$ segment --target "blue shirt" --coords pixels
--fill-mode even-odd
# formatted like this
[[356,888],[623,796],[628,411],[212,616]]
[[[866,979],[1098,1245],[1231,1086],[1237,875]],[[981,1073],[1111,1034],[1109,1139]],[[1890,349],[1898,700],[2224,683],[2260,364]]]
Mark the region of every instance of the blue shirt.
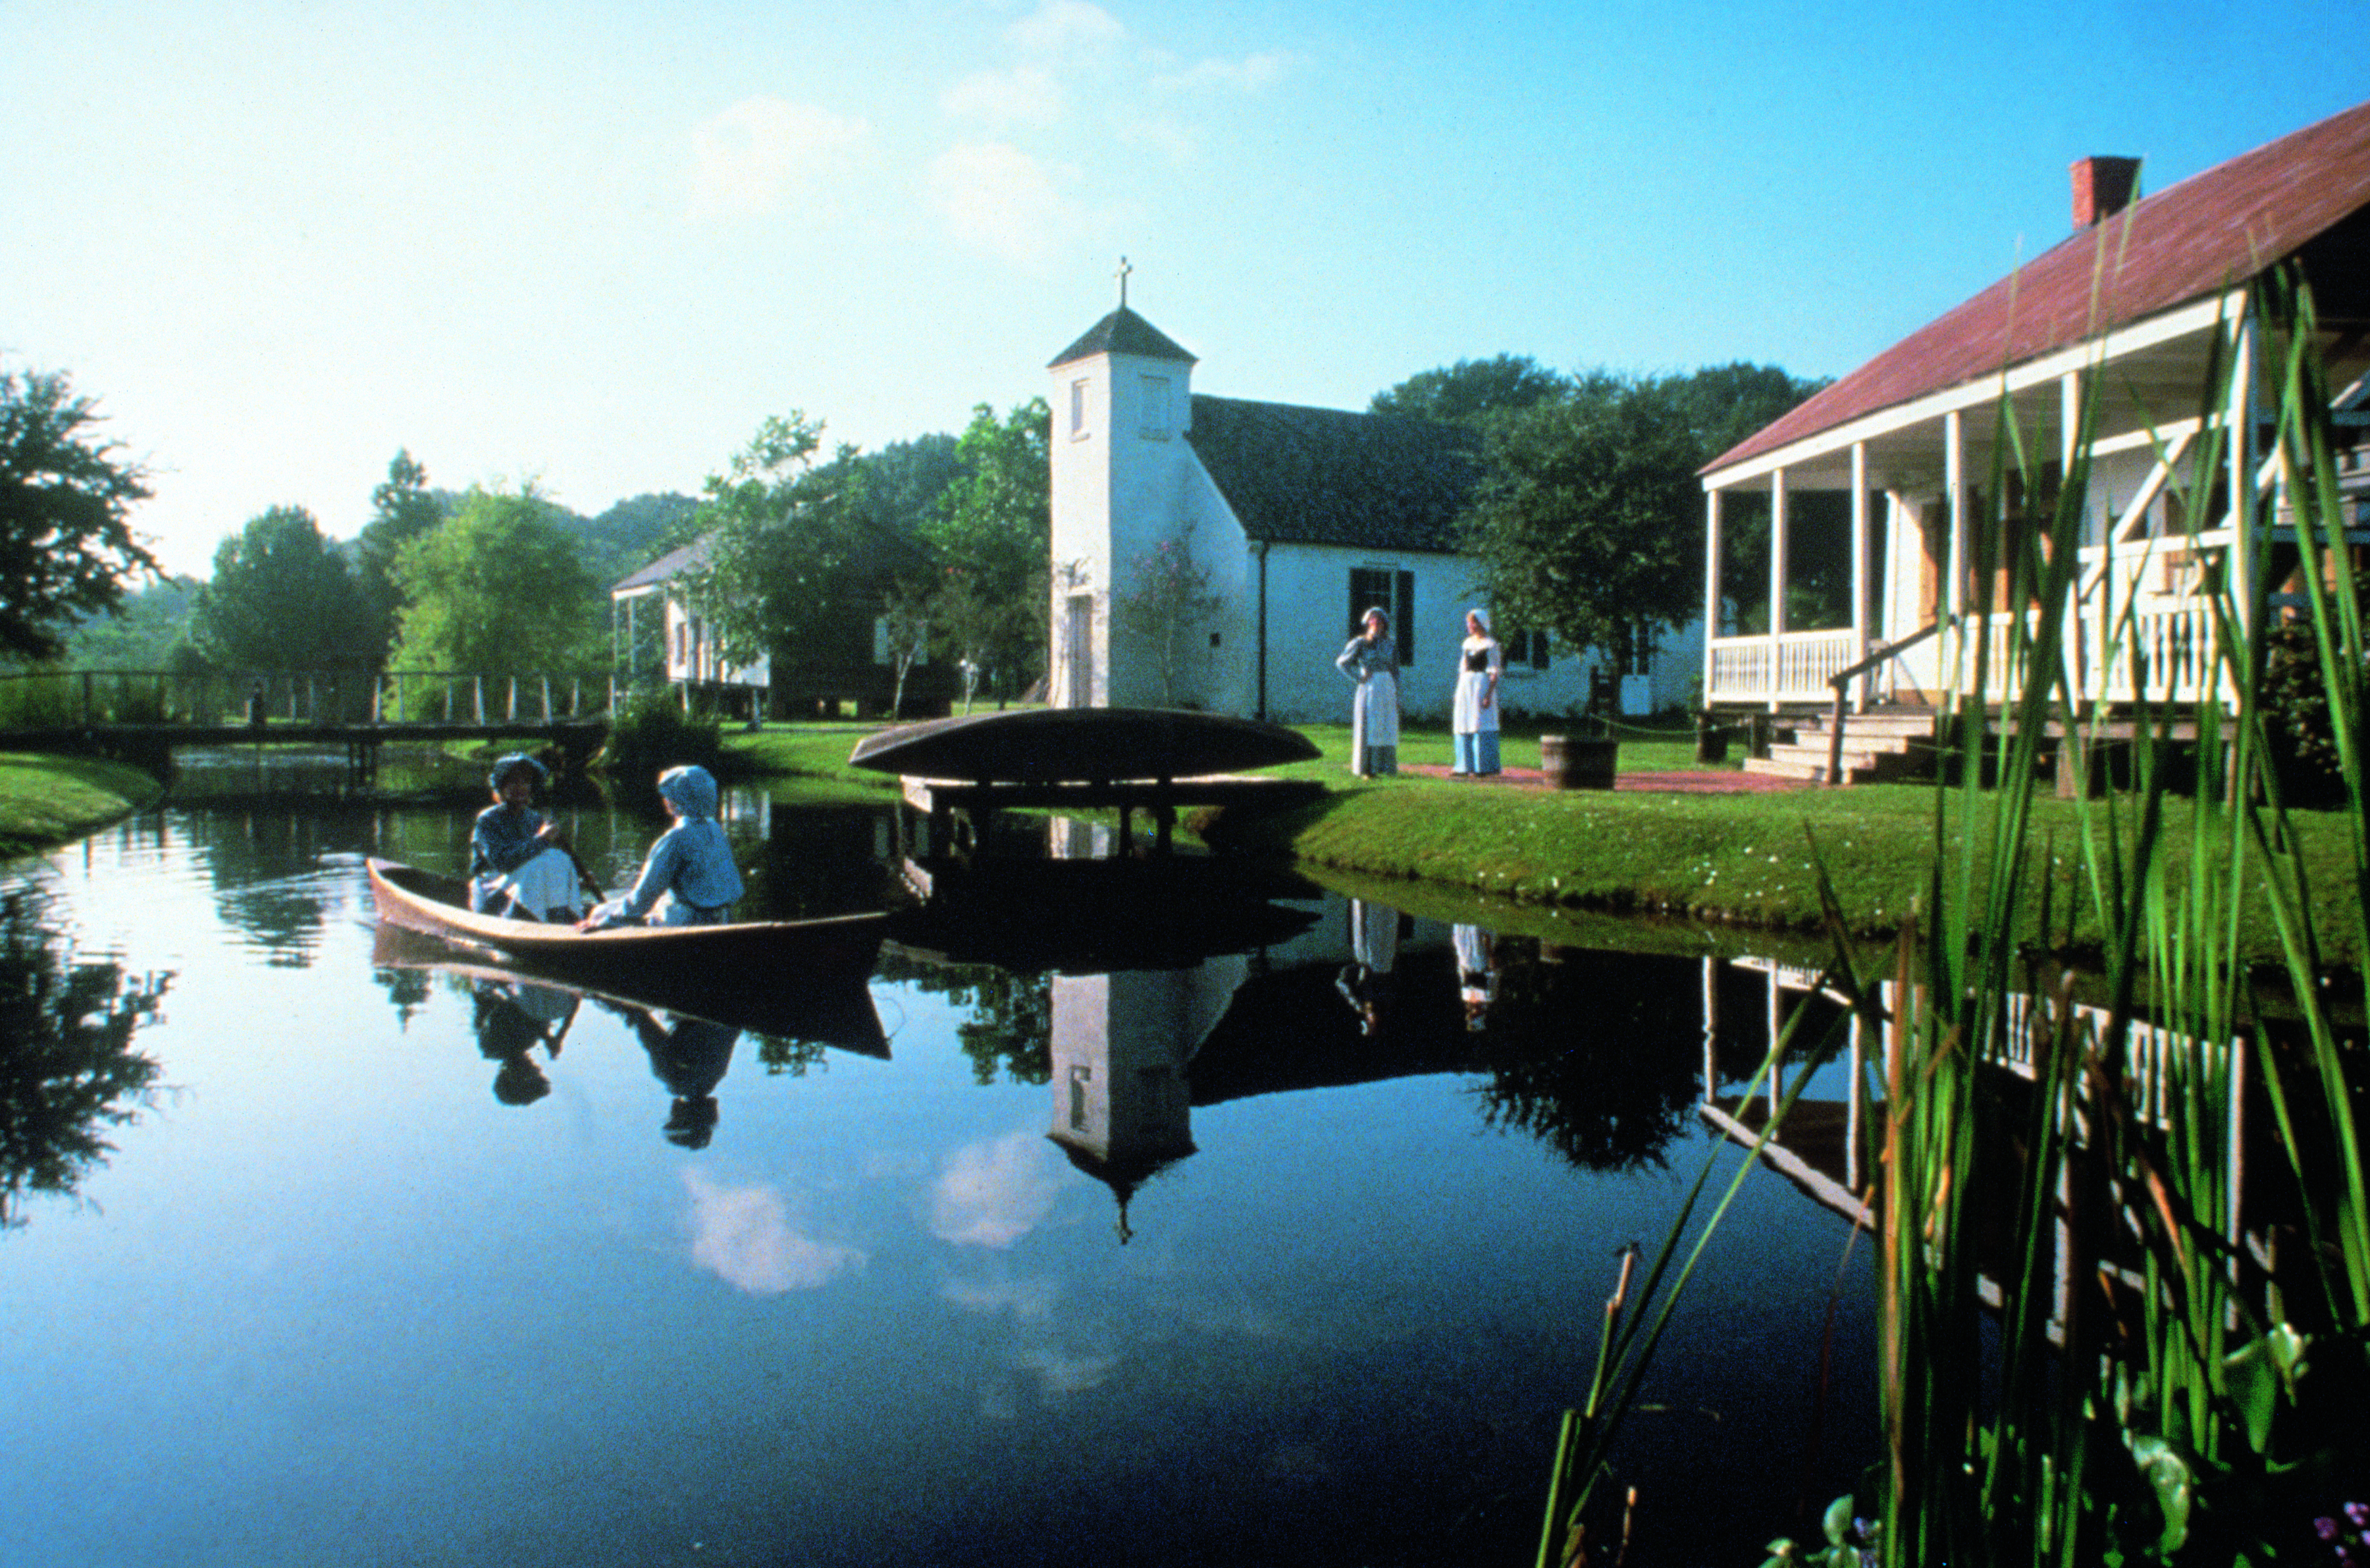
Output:
[[549,846],[536,837],[546,820],[535,810],[497,803],[481,812],[476,820],[471,839],[469,875],[471,881],[484,881],[508,874]]
[[711,818],[683,819],[652,846],[637,883],[623,902],[622,914],[629,918],[646,916],[662,895],[672,892],[677,901],[706,912],[731,905],[742,895],[743,889],[722,827]]

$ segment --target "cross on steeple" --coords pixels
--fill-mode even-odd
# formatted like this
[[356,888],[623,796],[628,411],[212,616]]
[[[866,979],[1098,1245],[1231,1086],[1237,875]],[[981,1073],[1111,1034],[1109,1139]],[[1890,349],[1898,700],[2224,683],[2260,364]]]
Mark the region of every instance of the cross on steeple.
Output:
[[1120,307],[1123,309],[1127,305],[1127,280],[1133,269],[1126,257],[1122,256],[1114,275],[1118,284]]

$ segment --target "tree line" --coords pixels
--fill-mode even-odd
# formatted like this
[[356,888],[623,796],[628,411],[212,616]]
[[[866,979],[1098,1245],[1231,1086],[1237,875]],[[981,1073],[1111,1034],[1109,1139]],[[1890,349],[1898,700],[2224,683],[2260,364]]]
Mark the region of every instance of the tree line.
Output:
[[[1619,664],[1651,654],[1659,628],[1686,624],[1704,613],[1705,509],[1698,471],[1713,459],[1823,387],[1777,367],[1737,362],[1685,373],[1637,375],[1601,369],[1559,373],[1524,356],[1502,354],[1422,372],[1375,396],[1368,411],[1460,424],[1475,431],[1481,444],[1483,474],[1460,522],[1461,544],[1482,562],[1482,580],[1472,585],[1497,609],[1502,625],[1548,632],[1565,651],[1599,651]],[[1849,604],[1849,535],[1822,525],[1830,510],[1847,515],[1848,498],[1804,495],[1794,502],[1802,525],[1790,540],[1789,625],[1838,625]],[[1766,625],[1768,516],[1741,496],[1723,517],[1723,594],[1744,632]]]
[[1045,403],[1033,398],[1000,417],[983,404],[962,434],[936,433],[868,453],[846,444],[822,456],[823,424],[800,413],[772,419],[696,495],[643,494],[586,518],[528,485],[440,490],[408,450],[397,452],[355,539],[331,539],[305,506],[272,505],[222,539],[204,582],[166,575],[131,524],[151,476],[101,432],[98,412],[63,374],[0,369],[0,662],[178,670],[453,670],[608,674],[616,656],[607,589],[673,548],[706,547],[674,585],[721,636],[728,659],[870,661],[877,620],[906,617],[910,649],[938,649],[1017,690],[1041,663],[1049,519]]
[[[397,452],[357,538],[334,541],[303,506],[269,507],[220,543],[207,582],[166,579],[128,521],[149,477],[97,431],[98,414],[62,375],[0,371],[0,658],[129,667],[609,673],[616,654],[605,589],[668,549],[698,545],[673,584],[734,664],[769,655],[779,669],[943,657],[1000,696],[1017,696],[1043,672],[1050,594],[1049,409],[1033,398],[1001,413],[982,403],[961,434],[934,433],[868,452],[844,443],[825,451],[823,424],[798,410],[768,419],[695,496],[645,494],[588,519],[528,486],[439,490],[408,451]],[[1461,523],[1463,545],[1481,561],[1482,592],[1510,624],[1549,633],[1565,649],[1641,655],[1660,625],[1682,624],[1700,614],[1703,508],[1696,474],[1703,464],[1818,388],[1776,367],[1734,363],[1671,375],[1554,370],[1503,353],[1421,372],[1374,396],[1370,412],[1462,424],[1475,431],[1483,473]],[[1807,528],[1795,544],[1794,592],[1823,602],[1846,590],[1849,562]],[[1754,566],[1756,519],[1745,505],[1728,523],[1731,598],[1749,621],[1767,576]],[[1793,624],[1820,625],[1821,604],[1789,607]]]

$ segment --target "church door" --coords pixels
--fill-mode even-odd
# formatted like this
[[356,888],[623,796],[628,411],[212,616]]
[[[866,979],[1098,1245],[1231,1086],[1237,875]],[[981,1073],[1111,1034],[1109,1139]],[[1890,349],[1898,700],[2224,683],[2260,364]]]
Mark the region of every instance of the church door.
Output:
[[1083,708],[1093,705],[1093,658],[1091,631],[1093,621],[1094,597],[1090,593],[1068,595],[1065,607],[1063,671],[1064,707]]

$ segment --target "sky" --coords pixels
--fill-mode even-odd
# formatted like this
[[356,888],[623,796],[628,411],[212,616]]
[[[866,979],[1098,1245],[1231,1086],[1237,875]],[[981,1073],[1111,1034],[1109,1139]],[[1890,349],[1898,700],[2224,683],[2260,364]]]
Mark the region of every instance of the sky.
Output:
[[1662,372],[1743,360],[1840,375],[2069,233],[2067,164],[2088,154],[2140,156],[2150,191],[2370,97],[2370,0],[1727,3],[1398,4],[1391,0],[938,0],[385,3],[0,0],[0,86],[12,143],[0,196],[0,366],[67,373],[155,490],[132,519],[168,569],[205,576],[219,541],[272,505],[306,506],[333,536],[352,537],[398,448],[445,489],[526,483],[588,514],[643,491],[697,491],[772,415],[800,410],[862,448],[945,430],[1047,390],[1046,363],[1112,306],[1123,255],[1132,306],[1196,356],[1195,391],[1349,409],[1421,369],[1509,352],[1557,367]]

